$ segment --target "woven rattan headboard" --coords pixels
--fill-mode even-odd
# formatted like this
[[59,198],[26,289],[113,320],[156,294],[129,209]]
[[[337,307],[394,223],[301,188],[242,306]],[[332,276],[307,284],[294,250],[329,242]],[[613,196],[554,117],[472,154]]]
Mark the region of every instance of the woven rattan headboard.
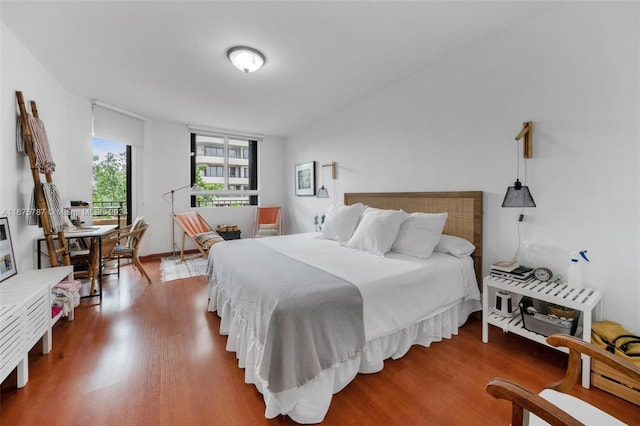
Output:
[[482,282],[482,231],[483,195],[482,191],[464,191],[462,192],[409,192],[387,193],[344,193],[344,204],[349,205],[359,202],[372,207],[387,209],[400,209],[409,213],[418,212],[435,213],[448,212],[448,217],[443,233],[460,237],[472,242],[476,248],[472,256],[474,260],[475,271],[479,287]]

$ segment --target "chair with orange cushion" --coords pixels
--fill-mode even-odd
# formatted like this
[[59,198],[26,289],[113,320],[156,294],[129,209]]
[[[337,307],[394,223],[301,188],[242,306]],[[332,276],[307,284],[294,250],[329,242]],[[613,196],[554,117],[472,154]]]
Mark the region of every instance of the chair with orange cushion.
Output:
[[261,237],[281,235],[281,221],[280,206],[271,206],[269,207],[257,207],[256,214],[256,219],[254,227],[253,238]]
[[180,260],[184,260],[184,256],[185,240],[187,236],[195,243],[196,247],[199,251],[201,256],[206,257],[210,247],[214,244],[225,240],[196,212],[189,212],[185,213],[176,213],[172,215],[173,218],[183,231],[180,256]]

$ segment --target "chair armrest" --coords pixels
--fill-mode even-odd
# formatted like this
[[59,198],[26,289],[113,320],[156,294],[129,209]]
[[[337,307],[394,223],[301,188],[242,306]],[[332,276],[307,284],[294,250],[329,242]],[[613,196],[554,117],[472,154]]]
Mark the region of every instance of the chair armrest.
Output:
[[512,402],[512,413],[511,426],[521,426],[529,423],[524,421],[524,410],[534,414],[550,424],[556,425],[579,426],[584,424],[579,421],[547,400],[517,384],[501,378],[494,378],[486,385],[486,391],[495,398],[507,400]]
[[560,382],[551,384],[547,387],[562,392],[566,392],[575,385],[579,378],[581,363],[581,353],[601,362],[624,375],[628,376],[633,379],[640,381],[640,367],[637,366],[625,360],[620,357],[610,353],[598,346],[574,336],[563,334],[554,334],[546,338],[548,344],[555,347],[565,347],[569,349],[569,359],[565,376]]
[[103,239],[106,238],[114,238],[119,235],[126,233],[131,231],[132,225],[127,225],[127,226],[115,228],[105,233],[102,237]]
[[104,235],[102,241],[102,252],[103,258],[111,258],[113,255],[113,251],[116,245],[118,245],[120,241],[127,240],[132,249],[136,248],[139,240],[150,225],[146,224],[139,227],[135,230],[131,232],[131,225],[119,229],[115,229]]

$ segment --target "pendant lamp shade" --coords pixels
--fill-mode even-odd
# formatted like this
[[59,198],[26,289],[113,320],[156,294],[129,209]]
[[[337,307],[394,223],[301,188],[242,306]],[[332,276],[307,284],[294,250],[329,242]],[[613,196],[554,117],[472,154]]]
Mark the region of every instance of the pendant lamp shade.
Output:
[[264,65],[265,61],[264,55],[259,51],[253,48],[245,46],[236,46],[229,49],[227,53],[228,58],[234,66],[245,73],[245,74],[256,71]]
[[502,207],[518,207],[522,208],[527,207],[536,207],[535,201],[534,201],[530,192],[528,186],[522,186],[521,182],[517,179],[513,186],[508,187],[507,191],[503,200]]
[[328,191],[324,185],[319,189],[317,196],[317,198],[329,198],[329,196]]

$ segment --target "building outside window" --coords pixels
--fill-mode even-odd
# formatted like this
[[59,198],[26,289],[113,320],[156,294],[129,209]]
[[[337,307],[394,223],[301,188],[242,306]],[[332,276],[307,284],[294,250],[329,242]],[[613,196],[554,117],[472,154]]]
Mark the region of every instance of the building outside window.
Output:
[[215,191],[215,194],[206,194],[202,195],[192,194],[191,207],[207,207],[253,205],[257,205],[258,200],[257,191],[257,141],[234,136],[209,134],[191,133],[191,151],[196,154],[191,157],[192,182],[199,185],[206,191]]

